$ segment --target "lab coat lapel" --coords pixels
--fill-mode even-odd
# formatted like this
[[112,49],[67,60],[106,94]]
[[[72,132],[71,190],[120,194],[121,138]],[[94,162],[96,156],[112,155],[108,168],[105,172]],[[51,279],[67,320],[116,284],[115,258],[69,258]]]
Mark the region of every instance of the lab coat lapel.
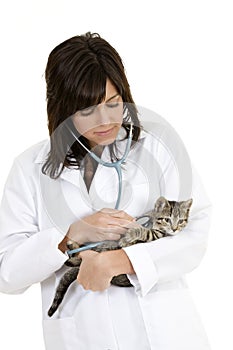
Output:
[[[75,169],[64,168],[61,175],[60,174],[60,179],[62,179],[71,183],[76,186],[80,187],[80,183],[82,186],[82,182],[80,178],[82,176],[81,175],[79,170]],[[50,149],[50,140],[46,140],[42,141],[42,147],[40,151],[37,155],[34,161],[35,163],[40,164],[44,164],[48,156]]]
[[99,164],[95,174],[90,187],[89,196],[93,209],[98,210],[102,208],[115,208],[118,192],[118,179],[115,168],[108,168]]
[[[89,191],[89,196],[93,209],[98,210],[105,208],[114,208],[116,203],[117,194],[118,186],[118,179],[115,168],[111,168],[98,164],[94,177],[93,177]],[[105,147],[101,156],[101,159],[106,162],[110,163],[111,161],[110,155],[108,147]]]

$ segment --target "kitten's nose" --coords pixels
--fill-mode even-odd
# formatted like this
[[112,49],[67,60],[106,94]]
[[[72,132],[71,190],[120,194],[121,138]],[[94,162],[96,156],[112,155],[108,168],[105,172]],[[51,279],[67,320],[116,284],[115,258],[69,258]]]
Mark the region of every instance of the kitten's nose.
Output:
[[173,232],[177,231],[178,227],[176,226],[177,227],[172,227]]

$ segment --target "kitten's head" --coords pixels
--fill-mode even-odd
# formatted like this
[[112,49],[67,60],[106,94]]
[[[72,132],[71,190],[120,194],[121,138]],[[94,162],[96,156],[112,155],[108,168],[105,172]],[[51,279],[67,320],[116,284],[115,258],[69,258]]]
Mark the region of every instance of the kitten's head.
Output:
[[160,231],[169,235],[174,235],[183,229],[187,224],[189,215],[189,211],[192,204],[192,199],[187,200],[178,202],[174,201],[170,201],[163,197],[159,197],[155,204],[154,213],[155,213],[154,218],[154,224]]

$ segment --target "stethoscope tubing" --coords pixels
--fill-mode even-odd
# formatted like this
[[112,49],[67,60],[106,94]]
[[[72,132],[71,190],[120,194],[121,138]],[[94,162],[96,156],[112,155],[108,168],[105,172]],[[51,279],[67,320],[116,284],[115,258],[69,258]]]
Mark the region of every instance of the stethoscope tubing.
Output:
[[131,122],[130,125],[130,129],[124,154],[123,154],[122,158],[117,161],[113,162],[108,162],[104,161],[100,158],[93,152],[88,149],[79,139],[75,134],[70,128],[71,127],[67,126],[68,129],[77,142],[83,147],[96,162],[106,167],[113,168],[115,168],[116,171],[118,176],[118,195],[117,200],[115,205],[115,209],[118,209],[120,204],[122,192],[122,171],[121,166],[122,164],[126,159],[130,150],[130,149],[132,142],[132,128],[133,126]]
[[[121,166],[122,164],[126,159],[129,153],[132,142],[132,130],[133,126],[131,122],[130,124],[130,129],[125,150],[123,155],[122,158],[117,161],[113,162],[105,162],[94,153],[87,148],[79,139],[71,129],[66,125],[68,129],[77,142],[83,147],[96,162],[106,167],[113,168],[116,170],[118,178],[118,193],[117,200],[115,205],[115,209],[118,209],[120,205],[121,198],[122,192],[122,171]],[[100,241],[102,242],[91,243],[73,250],[69,250],[66,252],[69,256],[76,253],[90,249],[102,244],[104,242]]]

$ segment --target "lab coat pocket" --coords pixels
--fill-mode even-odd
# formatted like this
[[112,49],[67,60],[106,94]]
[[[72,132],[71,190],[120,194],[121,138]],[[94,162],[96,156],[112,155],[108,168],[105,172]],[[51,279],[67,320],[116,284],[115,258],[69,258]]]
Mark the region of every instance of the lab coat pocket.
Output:
[[74,317],[67,317],[69,318],[57,319],[51,319],[43,321],[43,328],[46,350],[67,350],[82,349],[78,346],[80,345],[77,336],[77,332]]
[[183,289],[167,290],[150,293],[146,297],[141,299],[144,305],[143,309],[145,313],[144,318],[148,320],[149,333],[154,334],[151,338],[153,343],[152,349],[171,350],[169,349],[180,350],[210,350],[207,338],[197,311],[187,288]]

